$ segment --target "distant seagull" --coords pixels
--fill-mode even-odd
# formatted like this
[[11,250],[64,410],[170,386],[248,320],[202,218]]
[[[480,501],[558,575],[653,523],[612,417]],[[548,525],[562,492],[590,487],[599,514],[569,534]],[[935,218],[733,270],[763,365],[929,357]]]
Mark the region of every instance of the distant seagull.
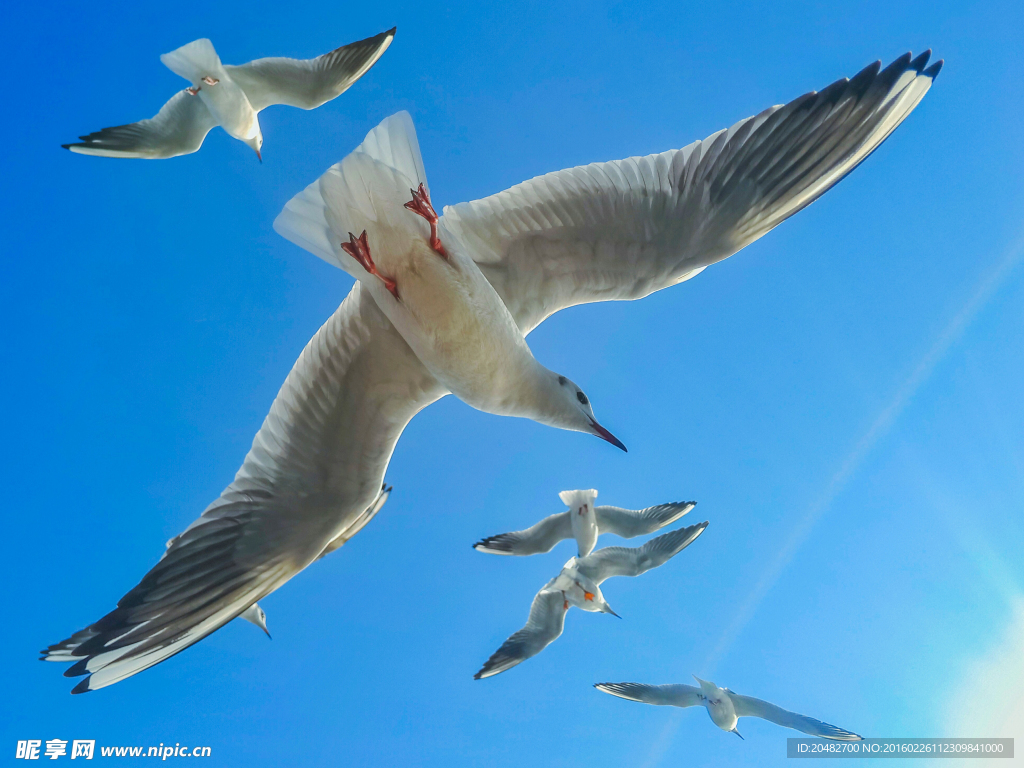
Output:
[[597,422],[591,402],[579,386],[537,362],[523,338],[547,317],[570,306],[609,300],[633,300],[682,282],[754,241],[819,197],[865,159],[920,102],[940,68],[924,54],[912,60],[909,53],[882,70],[879,65],[748,119],[682,149],[548,174],[488,198],[456,206],[436,216],[410,116],[401,112],[376,127],[356,151],[288,203],[274,225],[287,238],[358,277],[358,284],[307,345],[281,389],[234,480],[108,615],[45,652],[49,660],[75,662],[64,674],[85,676],[74,692],[96,690],[142,671],[197,642],[284,584],[343,537],[376,501],[395,445],[407,424],[421,410],[450,392],[480,410],[598,436],[622,448],[622,443]]
[[492,554],[523,556],[549,552],[561,539],[576,538],[579,556],[586,556],[592,551],[599,533],[612,533],[624,538],[631,538],[652,533],[676,521],[695,507],[696,502],[677,502],[658,505],[639,510],[632,510],[611,506],[593,506],[593,500],[598,495],[596,490],[586,491],[563,491],[558,495],[570,510],[549,516],[527,529],[488,537],[472,545],[479,551]]
[[534,599],[526,625],[507,639],[475,675],[474,679],[486,678],[503,672],[536,655],[562,634],[565,615],[571,605],[587,611],[615,614],[600,591],[600,583],[614,576],[637,576],[663,564],[687,547],[704,531],[708,524],[704,522],[656,537],[638,548],[613,547],[603,548],[585,557],[573,558],[566,563],[560,574],[546,584]]
[[80,137],[83,142],[61,145],[72,152],[102,156],[153,159],[169,158],[196,152],[211,129],[219,125],[230,135],[251,147],[260,158],[263,139],[257,114],[270,105],[283,104],[311,110],[340,95],[368,71],[390,45],[397,29],[338,48],[314,59],[302,60],[279,57],[258,59],[239,66],[223,65],[210,40],[201,38],[160,57],[169,69],[192,83],[168,101],[155,117],[135,123],[108,128]]
[[266,622],[266,615],[263,609],[256,602],[237,617],[243,619],[255,625],[263,630],[269,638],[271,637]]
[[604,692],[629,700],[656,705],[667,705],[679,707],[704,706],[715,724],[720,728],[743,738],[737,729],[738,717],[758,717],[782,726],[800,731],[816,737],[847,741],[862,740],[861,736],[821,721],[783,709],[763,700],[737,694],[726,688],[719,688],[714,683],[695,678],[699,682],[700,688],[684,684],[672,685],[647,685],[635,683],[599,683],[594,686]]

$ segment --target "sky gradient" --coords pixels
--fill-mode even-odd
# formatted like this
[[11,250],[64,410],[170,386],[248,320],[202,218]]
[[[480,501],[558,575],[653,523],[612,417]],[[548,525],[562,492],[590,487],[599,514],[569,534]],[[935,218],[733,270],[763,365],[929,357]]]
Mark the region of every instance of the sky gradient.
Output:
[[[0,609],[7,690],[0,763],[13,756],[16,739],[93,738],[101,745],[209,744],[214,765],[669,765],[783,766],[787,730],[742,720],[743,741],[717,730],[704,712],[640,706],[593,691],[594,681],[691,682],[693,674],[871,737],[1024,737],[1024,221],[1024,12],[1016,2],[714,3],[464,4],[247,3],[173,9],[112,2],[98,16],[66,3],[9,9],[0,36],[12,60],[32,66],[8,74],[16,114],[3,121],[0,307],[6,413],[0,472],[8,495]],[[929,48],[947,63],[928,96],[886,143],[833,191],[750,247],[686,283],[638,302],[591,305],[557,314],[528,338],[537,359],[583,386],[600,420],[630,448],[626,455],[593,438],[479,413],[449,396],[414,418],[400,441],[386,478],[396,489],[380,515],[352,541],[262,601],[274,640],[238,620],[164,664],[95,694],[71,697],[62,666],[37,662],[36,652],[105,614],[232,478],[298,352],[351,288],[352,278],[275,235],[271,223],[286,201],[346,154],[384,117],[405,108],[415,120],[435,206],[476,199],[551,170],[673,149],[881,60]],[[264,160],[217,128],[197,155],[157,162],[80,157],[59,149],[81,133],[150,116],[183,84],[157,56],[204,35],[228,64],[276,54],[307,58],[396,25],[397,38],[378,64],[347,93],[312,113],[278,106],[263,112]],[[474,682],[473,672],[526,618],[533,595],[576,550],[566,541],[546,556],[500,559],[470,549],[479,537],[525,527],[560,509],[558,490],[597,487],[600,502],[632,507],[692,498],[699,504],[684,522],[711,521],[704,536],[669,564],[639,578],[608,581],[603,592],[622,619],[570,611],[563,636],[539,656],[496,678]]]

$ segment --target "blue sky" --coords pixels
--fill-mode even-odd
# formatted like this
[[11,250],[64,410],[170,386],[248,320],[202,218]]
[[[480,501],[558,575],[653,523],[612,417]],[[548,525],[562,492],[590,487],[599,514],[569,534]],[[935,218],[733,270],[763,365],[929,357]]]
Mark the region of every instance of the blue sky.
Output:
[[[870,736],[1024,736],[1024,514],[1024,147],[1022,143],[1024,12],[1016,2],[957,2],[613,4],[250,3],[181,8],[110,2],[98,13],[67,3],[10,7],[0,35],[8,55],[7,98],[17,111],[0,124],[2,397],[7,406],[0,464],[7,508],[0,609],[7,703],[0,755],[12,756],[16,739],[95,738],[99,744],[199,744],[212,746],[214,765],[677,765],[682,759],[724,766],[783,765],[788,731],[744,720],[744,742],[716,729],[703,712],[637,706],[592,691],[593,681],[688,682],[692,673]],[[930,94],[888,142],[834,191],[754,245],[685,284],[635,303],[581,307],[556,316],[529,337],[537,358],[585,387],[601,420],[630,447],[627,455],[585,436],[482,414],[448,397],[410,423],[387,474],[396,491],[379,517],[350,543],[263,601],[275,640],[238,621],[168,662],[101,692],[71,698],[60,666],[36,662],[36,651],[105,614],[231,479],[297,353],[350,289],[351,278],[276,236],[270,224],[285,202],[399,108],[413,113],[436,205],[478,198],[552,169],[672,149],[881,60],[930,47],[947,63]],[[197,155],[157,163],[78,157],[58,148],[81,133],[150,116],[181,84],[157,55],[206,35],[229,64],[269,55],[312,56],[395,25],[399,34],[376,68],[339,99],[312,113],[280,107],[263,112],[264,161],[217,129]],[[639,579],[609,581],[605,595],[624,619],[570,612],[563,637],[538,657],[490,681],[471,680],[479,666],[525,619],[533,593],[576,551],[568,541],[543,558],[490,558],[469,548],[478,537],[522,527],[560,509],[557,491],[596,486],[602,502],[629,506],[696,498],[690,521],[711,520],[706,535],[670,564]]]

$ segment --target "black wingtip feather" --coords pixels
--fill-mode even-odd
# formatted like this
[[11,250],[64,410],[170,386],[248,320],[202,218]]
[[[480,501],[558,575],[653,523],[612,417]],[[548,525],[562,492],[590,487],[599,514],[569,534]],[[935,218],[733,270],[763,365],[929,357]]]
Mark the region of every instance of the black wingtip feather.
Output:
[[923,75],[935,79],[944,65],[944,60],[940,59],[922,72]]
[[68,677],[78,677],[89,673],[86,667],[90,659],[88,658],[83,658],[64,671],[63,676]]
[[[500,535],[485,538],[473,544],[472,547],[478,551],[492,551],[511,552],[512,548],[511,544],[502,541]],[[480,549],[481,546],[485,549]]]
[[90,692],[92,690],[89,686],[91,676],[81,681],[72,689],[71,694],[74,695]]
[[932,53],[931,49],[927,49],[911,61],[908,68],[913,69],[920,73],[926,65]]

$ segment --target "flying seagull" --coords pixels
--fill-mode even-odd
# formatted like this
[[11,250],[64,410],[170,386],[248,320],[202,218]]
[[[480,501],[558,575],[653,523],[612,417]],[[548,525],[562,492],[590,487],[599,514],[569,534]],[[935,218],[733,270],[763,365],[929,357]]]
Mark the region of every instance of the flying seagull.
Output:
[[696,502],[677,502],[658,505],[639,510],[633,510],[610,506],[593,506],[593,500],[598,495],[596,490],[586,491],[564,491],[558,494],[569,510],[548,516],[528,529],[486,537],[472,546],[479,551],[493,554],[522,556],[548,552],[562,539],[576,538],[580,557],[591,553],[599,533],[612,533],[624,538],[631,538],[652,533],[676,521],[695,507]]
[[251,147],[261,160],[263,138],[257,114],[270,105],[283,104],[311,110],[339,96],[367,72],[390,45],[397,28],[393,28],[375,36],[349,44],[312,59],[302,60],[280,57],[258,59],[242,65],[223,65],[209,39],[199,39],[161,56],[161,61],[171,70],[190,82],[190,86],[175,94],[154,117],[135,123],[107,128],[81,137],[81,142],[61,145],[75,153],[112,157],[163,159],[197,152],[211,129],[219,125],[230,135]]
[[[366,511],[375,504],[393,449],[406,424],[421,410],[452,391],[475,407],[596,434],[621,446],[597,421],[583,391],[536,363],[523,341],[514,356],[527,370],[506,363],[491,369],[490,343],[509,344],[510,322],[522,337],[559,309],[595,301],[636,299],[690,278],[753,241],[816,199],[870,154],[912,110],[928,90],[941,62],[926,68],[928,53],[912,60],[908,53],[883,70],[875,63],[856,76],[764,112],[677,151],[582,167],[544,176],[488,198],[450,208],[436,221],[410,117],[397,114],[372,131],[344,170],[336,168],[290,202],[275,224],[278,230],[313,253],[361,275],[348,296],[307,345],[285,381],[232,484],[173,543],[149,573],[104,618],[43,652],[48,660],[75,662],[64,674],[85,677],[73,691],[95,690],[136,674],[202,639],[292,578],[366,520]],[[392,276],[376,268],[372,251],[386,263],[379,236],[400,255],[410,252],[395,223],[422,222],[415,240],[425,268],[422,287],[409,275]],[[465,333],[455,333],[449,321],[454,308],[441,300],[431,305],[429,285],[459,278],[482,299],[490,314],[462,314]],[[412,305],[428,313],[421,320],[454,338],[450,361],[420,333]],[[407,208],[384,205],[398,182],[414,192]],[[473,380],[474,373],[514,397],[504,405]],[[380,216],[363,234],[357,222],[368,211]],[[493,288],[506,314],[488,297],[479,275]],[[354,268],[360,258],[381,277]],[[491,334],[480,333],[483,321],[496,323]]]
[[614,576],[637,576],[663,564],[687,547],[704,531],[708,524],[704,522],[656,537],[638,548],[613,547],[603,548],[589,555],[570,559],[557,576],[546,584],[534,599],[526,625],[507,639],[475,675],[474,679],[487,678],[503,672],[536,655],[562,634],[566,613],[571,605],[587,611],[615,614],[600,591],[600,584]]
[[813,736],[836,740],[850,741],[861,740],[861,736],[821,721],[783,709],[766,701],[734,693],[729,688],[720,688],[712,682],[705,681],[695,677],[700,687],[682,684],[672,685],[647,685],[635,683],[599,683],[594,686],[604,692],[626,699],[649,704],[681,707],[704,706],[712,720],[722,730],[733,733],[743,738],[737,729],[738,717],[758,717],[788,728],[794,729]]

